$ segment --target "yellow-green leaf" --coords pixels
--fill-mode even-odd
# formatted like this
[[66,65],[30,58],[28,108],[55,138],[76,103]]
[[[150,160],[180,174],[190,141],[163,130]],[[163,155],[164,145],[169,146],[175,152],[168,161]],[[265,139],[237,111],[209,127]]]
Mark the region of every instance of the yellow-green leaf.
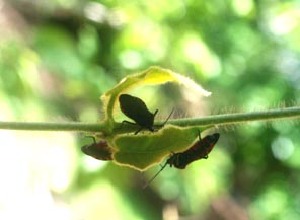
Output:
[[163,84],[169,82],[174,82],[180,84],[189,88],[191,92],[195,91],[204,96],[210,95],[211,93],[202,88],[202,87],[189,78],[174,72],[170,70],[157,67],[150,67],[150,68],[138,74],[134,74],[124,78],[121,82],[112,89],[108,91],[104,94],[101,97],[103,103],[106,121],[107,119],[109,123],[114,121],[113,116],[114,107],[118,97],[120,94],[125,92],[128,90],[138,86],[150,85]]
[[144,170],[151,166],[160,162],[164,157],[168,156],[173,153],[181,152],[191,147],[191,146],[195,141],[198,137],[198,128],[182,128],[174,126],[168,125],[159,131],[151,134],[131,135],[132,134],[122,135],[118,136],[112,143],[116,151],[114,155],[115,162],[119,164],[125,165],[140,170]]

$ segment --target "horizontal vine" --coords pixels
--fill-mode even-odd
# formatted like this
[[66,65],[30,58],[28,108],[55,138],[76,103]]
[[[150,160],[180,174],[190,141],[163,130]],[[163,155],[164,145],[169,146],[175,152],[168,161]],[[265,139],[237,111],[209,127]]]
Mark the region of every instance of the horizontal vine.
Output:
[[[300,107],[296,106],[290,107],[276,109],[272,109],[264,111],[253,112],[245,113],[237,113],[217,115],[213,115],[200,118],[192,118],[174,119],[169,121],[168,123],[174,125],[182,127],[198,127],[230,125],[248,122],[261,121],[265,121],[286,120],[296,118],[300,118]],[[0,122],[0,129],[15,130],[40,131],[66,131],[89,132],[107,132],[105,123],[91,123],[69,122],[65,122],[63,123],[59,122],[55,123],[39,122]],[[124,125],[123,127],[121,123],[115,123],[113,132],[116,134],[121,133],[132,132],[136,130],[136,127]],[[163,122],[158,122],[154,125],[159,125]]]

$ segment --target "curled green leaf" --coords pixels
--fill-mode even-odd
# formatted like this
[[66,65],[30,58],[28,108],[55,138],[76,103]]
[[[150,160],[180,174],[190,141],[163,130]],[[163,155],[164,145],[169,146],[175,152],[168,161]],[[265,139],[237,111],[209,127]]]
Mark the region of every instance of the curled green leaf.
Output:
[[195,141],[198,136],[198,128],[182,128],[174,126],[169,125],[157,132],[148,134],[136,135],[121,135],[114,139],[112,144],[116,151],[114,155],[115,162],[122,165],[129,166],[135,169],[140,170],[144,170],[155,164],[161,162],[164,157],[168,156],[173,153],[181,152],[189,148]]
[[118,96],[122,93],[126,92],[128,90],[138,86],[151,85],[163,84],[169,82],[174,82],[185,86],[192,90],[190,91],[192,92],[194,91],[204,96],[209,96],[211,93],[202,88],[202,87],[189,78],[174,72],[170,70],[157,67],[150,67],[150,68],[138,74],[133,74],[124,78],[121,82],[112,89],[107,92],[100,97],[103,103],[105,115],[106,120],[113,122],[114,121],[113,116],[114,111],[114,107],[117,101]]

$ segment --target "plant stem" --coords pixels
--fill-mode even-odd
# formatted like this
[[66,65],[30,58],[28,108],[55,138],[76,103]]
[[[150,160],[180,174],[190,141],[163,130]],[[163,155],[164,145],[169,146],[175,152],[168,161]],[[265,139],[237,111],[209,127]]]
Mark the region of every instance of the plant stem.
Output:
[[95,124],[96,123],[79,123],[73,122],[57,123],[33,122],[0,122],[0,129],[15,130],[26,130],[31,131],[35,130],[36,131],[72,131],[93,132],[102,131],[103,127],[103,125],[99,123]]
[[214,115],[201,118],[188,118],[184,119],[170,120],[169,123],[174,125],[181,126],[210,126],[214,125],[219,126],[233,124],[249,122],[253,121],[271,121],[295,118],[300,118],[300,107],[289,107],[277,109],[272,109],[264,111],[245,113],[224,114],[222,115]]
[[[265,111],[246,113],[225,114],[221,115],[214,115],[201,118],[190,118],[170,120],[168,123],[171,124],[184,127],[193,126],[203,127],[208,126],[219,126],[226,125],[249,122],[254,121],[272,121],[280,119],[300,118],[300,107],[285,107],[287,108],[272,109]],[[105,131],[105,124],[101,123],[77,123],[73,122],[69,123],[63,123],[23,122],[0,122],[0,129],[14,130],[47,131],[69,131],[92,132],[101,132]],[[115,130],[116,133],[122,133],[131,132],[136,130],[136,128],[132,126],[125,126],[121,129]],[[116,128],[121,127],[121,123],[116,123]],[[157,125],[161,124],[163,122],[158,122]]]

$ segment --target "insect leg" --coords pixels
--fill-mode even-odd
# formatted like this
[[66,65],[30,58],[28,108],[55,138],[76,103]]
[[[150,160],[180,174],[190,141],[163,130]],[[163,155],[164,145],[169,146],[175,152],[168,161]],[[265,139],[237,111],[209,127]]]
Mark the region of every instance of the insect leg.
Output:
[[134,125],[138,125],[136,123],[125,120],[123,122],[122,120],[122,125],[126,123],[127,124]]
[[199,138],[200,142],[202,140],[201,136],[201,132],[202,131],[198,130]]
[[84,137],[91,138],[92,138],[93,142],[96,143],[96,140],[94,136],[86,136]]
[[134,133],[136,136],[143,128],[144,127],[139,127],[141,128]]
[[[128,124],[137,126],[138,124],[125,120],[123,121],[122,122],[122,127],[124,123],[125,125],[125,123]],[[144,127],[140,127],[139,130],[138,130],[133,134],[137,135],[143,128]]]

